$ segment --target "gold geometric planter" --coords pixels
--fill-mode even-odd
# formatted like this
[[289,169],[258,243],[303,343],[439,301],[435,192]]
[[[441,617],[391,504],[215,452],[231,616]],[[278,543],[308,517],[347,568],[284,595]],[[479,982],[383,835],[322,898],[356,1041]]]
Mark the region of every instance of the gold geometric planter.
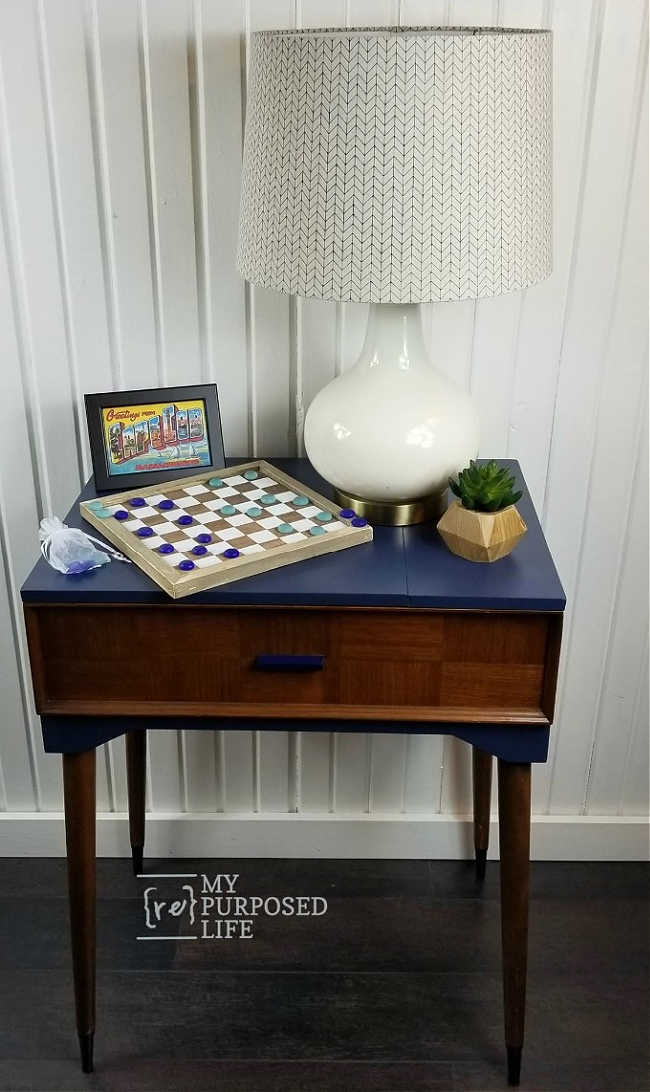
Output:
[[438,523],[437,528],[445,543],[451,552],[471,561],[482,562],[493,562],[508,555],[527,531],[527,527],[514,504],[494,513],[471,511],[463,508],[458,499],[451,504]]

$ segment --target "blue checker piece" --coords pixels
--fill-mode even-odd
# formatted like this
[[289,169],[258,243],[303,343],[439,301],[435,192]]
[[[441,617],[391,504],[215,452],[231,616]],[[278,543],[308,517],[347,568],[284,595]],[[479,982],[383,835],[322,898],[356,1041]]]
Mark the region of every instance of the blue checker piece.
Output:
[[224,551],[222,556],[229,559],[233,559],[240,556],[240,552],[235,548],[229,548]]
[[351,522],[351,526],[359,528],[367,526],[368,521],[362,517],[355,517]]
[[258,479],[258,472],[252,469],[244,471],[243,477],[250,481]]
[[161,511],[167,511],[173,509],[175,506],[174,502],[169,498],[165,498],[159,502],[158,507]]
[[206,546],[202,545],[197,545],[191,549],[192,555],[201,556],[206,555],[207,551]]
[[118,509],[114,514],[114,518],[119,521],[123,521],[129,518],[129,514],[126,510]]
[[177,569],[184,571],[189,571],[195,568],[195,563],[189,559],[184,559],[179,562]]
[[196,535],[196,542],[204,544],[212,542],[212,535],[206,532],[204,532]]
[[158,546],[158,551],[160,554],[167,555],[175,552],[175,547],[170,543],[164,542],[159,548]]
[[344,508],[340,510],[339,515],[341,518],[348,519],[352,519],[356,516],[356,512],[352,509],[348,508]]
[[133,497],[128,502],[131,507],[136,508],[145,506],[146,502],[143,497]]
[[191,516],[187,514],[184,514],[178,517],[177,523],[181,526],[187,526],[192,525],[194,521]]
[[149,526],[145,526],[138,528],[136,532],[139,537],[143,538],[147,538],[153,536],[154,534],[153,528]]

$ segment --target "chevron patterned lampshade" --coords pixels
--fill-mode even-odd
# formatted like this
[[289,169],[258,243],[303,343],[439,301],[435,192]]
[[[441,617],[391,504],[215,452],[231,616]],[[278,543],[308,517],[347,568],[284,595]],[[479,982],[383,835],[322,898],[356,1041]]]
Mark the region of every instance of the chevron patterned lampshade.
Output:
[[340,301],[404,303],[484,297],[522,288],[546,277],[551,271],[551,112],[552,39],[550,31],[467,28],[379,28],[375,29],[272,31],[253,33],[251,43],[240,226],[239,267],[244,277],[261,286],[292,294]]

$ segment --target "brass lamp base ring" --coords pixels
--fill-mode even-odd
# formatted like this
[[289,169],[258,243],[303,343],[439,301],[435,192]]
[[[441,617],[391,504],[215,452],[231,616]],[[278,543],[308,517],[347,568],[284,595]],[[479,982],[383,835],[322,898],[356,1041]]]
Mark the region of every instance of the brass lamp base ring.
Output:
[[403,526],[437,520],[445,509],[445,492],[413,500],[398,502],[390,502],[369,500],[354,496],[335,488],[335,498],[342,507],[354,509],[357,514],[367,519],[371,525]]

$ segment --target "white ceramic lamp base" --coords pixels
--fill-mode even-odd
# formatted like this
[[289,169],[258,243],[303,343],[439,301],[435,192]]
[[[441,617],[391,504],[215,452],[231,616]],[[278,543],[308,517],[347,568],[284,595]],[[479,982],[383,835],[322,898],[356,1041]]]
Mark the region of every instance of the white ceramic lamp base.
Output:
[[339,491],[343,499],[351,499],[373,522],[400,524],[419,522],[434,515],[449,478],[477,456],[479,432],[477,414],[469,395],[432,367],[423,340],[419,304],[371,304],[365,343],[356,365],[322,389],[311,404],[306,416],[304,435],[306,452],[317,471]]

